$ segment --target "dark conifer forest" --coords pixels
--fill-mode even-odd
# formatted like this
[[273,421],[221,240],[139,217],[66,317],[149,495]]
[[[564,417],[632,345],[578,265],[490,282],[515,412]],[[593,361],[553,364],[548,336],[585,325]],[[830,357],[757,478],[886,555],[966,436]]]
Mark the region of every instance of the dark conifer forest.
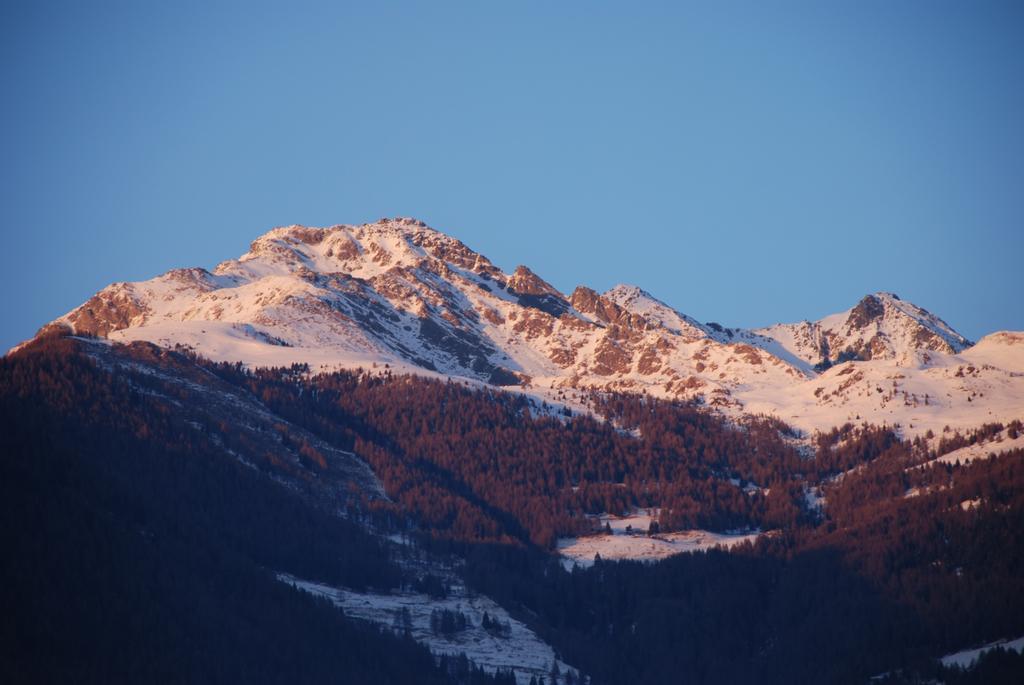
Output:
[[[990,652],[971,672],[940,668],[936,656],[1024,633],[1024,451],[963,464],[928,463],[940,455],[1021,426],[982,426],[973,434],[944,434],[937,447],[901,439],[894,427],[845,425],[814,438],[812,449],[801,449],[795,431],[775,419],[754,417],[734,424],[700,407],[635,396],[593,394],[585,416],[538,404],[520,394],[391,373],[385,369],[313,375],[304,367],[252,371],[141,343],[124,346],[50,335],[0,360],[0,486],[2,493],[3,674],[5,682],[310,682],[379,683],[512,682],[509,672],[490,675],[454,658],[440,662],[409,637],[359,621],[277,579],[283,573],[336,586],[386,593],[430,580],[410,577],[383,534],[409,535],[424,552],[456,560],[463,581],[524,622],[594,683],[863,683],[884,673],[884,682],[1021,682],[1024,658],[1013,652]],[[637,507],[660,507],[659,529],[768,530],[755,544],[673,557],[655,564],[603,561],[567,572],[553,551],[559,536],[600,534],[592,514],[626,512]],[[384,489],[375,494],[348,455],[365,460]],[[458,632],[466,619],[439,611],[436,631]],[[811,505],[811,491],[825,499],[821,508]]]

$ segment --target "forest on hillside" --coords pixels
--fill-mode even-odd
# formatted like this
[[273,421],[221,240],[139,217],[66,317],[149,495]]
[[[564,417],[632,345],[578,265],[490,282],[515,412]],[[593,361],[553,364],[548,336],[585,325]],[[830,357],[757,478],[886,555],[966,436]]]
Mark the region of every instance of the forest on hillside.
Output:
[[[412,582],[374,531],[410,534],[429,553],[461,559],[464,582],[504,605],[598,683],[725,682],[858,682],[888,671],[892,680],[935,677],[934,656],[1024,632],[1024,450],[965,464],[927,464],[937,456],[1021,426],[996,424],[930,441],[902,441],[892,427],[846,425],[814,438],[812,451],[799,449],[793,431],[773,418],[751,418],[736,425],[699,407],[643,397],[593,394],[588,400],[593,415],[571,416],[512,393],[369,370],[312,375],[303,367],[254,371],[140,343],[90,352],[89,343],[52,336],[0,361],[0,441],[5,514],[3,584],[10,615],[3,641],[12,681],[331,681],[346,672],[352,682],[484,682],[487,675],[437,664],[420,644],[358,623],[275,580],[274,571],[384,593]],[[606,561],[567,573],[551,550],[559,535],[598,534],[589,515],[658,506],[662,530],[756,528],[774,532],[732,551],[681,555],[656,564]],[[195,405],[181,378],[194,385],[246,394],[278,419],[257,438]],[[329,447],[353,452],[371,464],[388,498],[347,490]],[[988,659],[988,682],[1023,671],[1021,660],[1009,655]],[[325,494],[344,492],[345,517]],[[826,499],[823,509],[809,505],[810,488]]]

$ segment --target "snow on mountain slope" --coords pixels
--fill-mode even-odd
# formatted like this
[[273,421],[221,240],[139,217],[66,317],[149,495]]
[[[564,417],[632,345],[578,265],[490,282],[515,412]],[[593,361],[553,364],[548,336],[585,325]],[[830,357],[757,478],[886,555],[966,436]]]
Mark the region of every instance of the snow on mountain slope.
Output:
[[961,354],[963,358],[980,367],[991,366],[1024,372],[1024,332],[999,331],[986,336],[971,348],[966,350]]
[[[381,594],[355,591],[300,579],[280,573],[279,580],[317,596],[325,598],[342,608],[347,616],[377,624],[384,629],[392,629],[401,634],[406,627],[411,638],[427,646],[435,655],[450,654],[464,654],[476,665],[491,673],[514,668],[517,682],[526,685],[533,678],[548,677],[552,664],[557,663],[561,674],[571,670],[575,679],[579,671],[558,658],[555,651],[523,623],[510,616],[506,610],[488,597],[470,592],[462,585],[453,585],[447,598],[439,598],[412,592]],[[442,634],[431,628],[431,619],[433,611],[459,612],[467,618],[467,629],[448,635]],[[501,626],[501,630],[484,629],[484,614]]]
[[1005,639],[994,641],[983,646],[964,650],[941,657],[940,661],[943,666],[949,667],[956,666],[963,669],[971,669],[982,655],[994,649],[1012,650],[1020,653],[1024,652],[1024,635],[1015,639]]
[[739,397],[748,411],[771,413],[799,428],[813,430],[850,421],[901,426],[905,435],[921,434],[929,430],[940,434],[946,425],[953,428],[972,427],[988,422],[1014,420],[1024,414],[1024,335],[1017,333],[997,333],[987,337],[975,346],[955,355],[938,352],[905,352],[900,360],[878,359],[861,362],[850,361],[835,365],[806,382],[773,391],[750,391]]
[[931,460],[912,467],[908,467],[908,470],[925,468],[937,464],[966,464],[976,460],[1002,456],[1016,450],[1024,449],[1024,435],[1018,431],[1015,437],[1010,437],[1008,429],[1004,429],[990,439],[957,449]]
[[[396,218],[358,226],[276,228],[253,241],[248,252],[213,269],[177,269],[145,282],[113,284],[50,325],[120,341],[147,340],[166,346],[185,345],[210,358],[258,366],[309,363],[315,370],[389,365],[393,370],[458,377],[519,388],[557,400],[590,389],[648,393],[663,397],[699,400],[728,412],[766,411],[806,429],[827,428],[850,419],[917,425],[995,419],[1022,405],[1020,335],[1007,333],[968,349],[969,342],[935,316],[886,292],[868,296],[850,310],[818,320],[749,331],[699,323],[634,286],[619,285],[602,294],[580,285],[568,298],[523,265],[508,274],[459,241],[410,218]],[[834,366],[819,374],[814,367],[823,361]],[[956,375],[960,367],[976,369]]]
[[655,325],[660,325],[675,334],[691,340],[698,340],[714,336],[711,330],[690,317],[675,310],[645,291],[636,286],[620,284],[605,292],[603,297],[631,313],[639,316]]
[[316,229],[295,226],[276,229],[257,239],[243,257],[222,263],[211,273],[201,269],[175,270],[146,282],[113,284],[59,321],[77,330],[120,340],[149,339],[168,344],[187,344],[217,359],[238,359],[252,364],[308,361],[318,364],[356,365],[377,362],[407,362],[415,367],[475,377],[494,382],[517,382],[507,369],[520,366],[505,357],[482,335],[484,327],[474,290],[482,292],[495,277],[502,287],[507,277],[457,241],[410,220],[365,226]]
[[245,256],[221,263],[212,273],[202,269],[177,269],[145,282],[113,284],[53,324],[117,340],[152,340],[165,345],[186,344],[215,359],[237,359],[252,364],[308,362],[321,367],[388,364],[510,385],[532,382],[541,386],[635,390],[648,386],[665,395],[690,397],[703,391],[727,396],[735,387],[780,382],[803,375],[786,363],[745,345],[720,344],[697,323],[645,295],[642,308],[620,288],[604,296],[582,286],[568,299],[523,265],[508,275],[458,241],[408,218],[363,225],[318,229],[296,226],[277,228],[255,240]]

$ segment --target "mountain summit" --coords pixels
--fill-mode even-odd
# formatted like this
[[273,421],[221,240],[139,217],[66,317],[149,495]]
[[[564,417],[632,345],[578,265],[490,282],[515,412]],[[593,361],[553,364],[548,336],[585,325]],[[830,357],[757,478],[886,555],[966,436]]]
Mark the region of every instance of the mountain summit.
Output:
[[837,361],[883,359],[905,359],[912,353],[924,351],[958,354],[974,344],[958,333],[942,320],[924,309],[901,299],[893,293],[879,292],[864,297],[852,309],[812,322],[803,322],[796,324],[779,324],[756,332],[776,339],[789,351],[806,362],[826,367]]
[[[619,285],[601,294],[581,284],[567,297],[523,264],[508,274],[458,240],[408,217],[315,229],[298,225],[276,228],[254,240],[244,256],[220,263],[212,272],[200,268],[176,269],[148,281],[112,284],[49,326],[117,341],[146,340],[165,346],[184,345],[212,359],[262,366],[306,363],[317,369],[389,366],[403,371],[459,377],[502,386],[515,386],[571,405],[584,389],[636,392],[699,401],[731,411],[769,411],[801,426],[801,418],[826,409],[820,421],[835,423],[886,408],[873,391],[841,379],[842,390],[823,389],[852,362],[866,383],[893,389],[892,368],[900,366],[906,386],[940,369],[970,366],[970,342],[936,316],[888,292],[867,295],[851,309],[817,320],[747,331],[698,322],[636,286]],[[984,390],[925,391],[919,393],[950,398]],[[1014,400],[1022,393],[1019,380],[1000,387]],[[1018,371],[989,363],[984,376]]]

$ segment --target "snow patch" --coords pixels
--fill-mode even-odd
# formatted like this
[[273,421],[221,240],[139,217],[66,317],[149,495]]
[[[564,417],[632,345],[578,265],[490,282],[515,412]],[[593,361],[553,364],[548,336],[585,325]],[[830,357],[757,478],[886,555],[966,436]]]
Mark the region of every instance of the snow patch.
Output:
[[971,668],[977,661],[982,654],[997,648],[1015,651],[1019,653],[1024,652],[1024,636],[1012,640],[1008,639],[999,640],[980,647],[964,650],[944,656],[940,660],[943,666],[950,667],[956,666],[965,669]]
[[[553,663],[557,663],[560,673],[578,670],[556,658],[553,649],[524,624],[513,618],[499,605],[485,596],[470,593],[463,587],[454,587],[448,598],[435,598],[424,594],[405,592],[390,594],[362,593],[305,580],[283,573],[277,575],[279,580],[314,595],[328,599],[343,609],[347,616],[376,624],[402,633],[407,627],[413,639],[428,647],[435,655],[464,653],[472,662],[490,672],[514,668],[518,683],[528,683],[532,676],[547,678]],[[437,610],[460,612],[468,619],[467,628],[449,636],[436,633],[431,629],[431,614]],[[508,631],[487,631],[482,626],[485,613],[500,624],[507,624]]]
[[748,541],[752,542],[762,535],[761,531],[728,532],[718,533],[699,529],[651,535],[646,534],[652,521],[657,519],[658,509],[640,509],[626,516],[603,514],[594,518],[603,528],[606,524],[611,530],[612,534],[602,533],[576,538],[560,538],[557,544],[563,567],[570,571],[574,565],[588,567],[594,564],[596,554],[604,560],[636,560],[648,562],[655,562],[680,553],[703,551],[716,547],[728,548]]

